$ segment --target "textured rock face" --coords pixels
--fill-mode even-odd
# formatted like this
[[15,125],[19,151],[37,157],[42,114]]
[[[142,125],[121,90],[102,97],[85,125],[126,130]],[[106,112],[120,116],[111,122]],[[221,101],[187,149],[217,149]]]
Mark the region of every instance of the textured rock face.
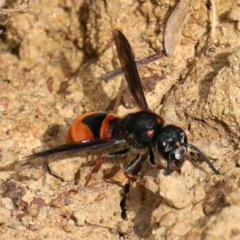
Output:
[[[163,38],[167,20],[178,1],[154,1],[50,0],[37,1],[23,13],[16,12],[9,15],[0,15],[0,193],[0,231],[1,239],[34,239],[38,238],[55,239],[99,239],[99,235],[106,239],[197,239],[239,239],[239,218],[240,180],[239,176],[240,85],[239,12],[235,1],[220,1],[217,6],[217,17],[221,20],[216,29],[214,41],[210,41],[209,34],[210,17],[209,1],[203,0],[193,1],[189,16],[180,32],[174,55],[170,58],[163,57],[139,69],[149,108],[162,116],[166,124],[174,124],[183,128],[188,136],[188,141],[201,149],[220,172],[221,176],[215,176],[206,163],[194,162],[195,155],[189,154],[181,170],[181,174],[175,172],[169,177],[145,164],[142,171],[144,185],[126,185],[126,179],[121,169],[128,164],[130,159],[112,159],[103,164],[102,169],[95,175],[87,188],[82,188],[85,180],[96,160],[102,153],[97,151],[49,158],[49,165],[39,159],[31,163],[31,167],[20,164],[28,154],[65,143],[67,129],[76,117],[87,112],[96,111],[112,111],[121,84],[122,76],[117,76],[106,84],[100,76],[120,67],[111,33],[112,29],[120,28],[127,37],[133,49],[137,61],[163,49]],[[120,117],[139,109],[131,109],[131,98],[124,92],[122,104],[115,110]],[[0,1],[6,9],[18,8],[23,1]],[[9,171],[4,171],[6,166],[15,166]]]

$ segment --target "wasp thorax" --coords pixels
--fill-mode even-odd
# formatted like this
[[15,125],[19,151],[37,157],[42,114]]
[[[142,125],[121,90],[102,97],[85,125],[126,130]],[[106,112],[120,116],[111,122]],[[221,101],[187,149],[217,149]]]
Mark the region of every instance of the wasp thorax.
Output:
[[155,134],[156,129],[160,127],[162,127],[163,121],[159,116],[153,113],[146,111],[141,111],[136,113],[132,113],[128,115],[123,119],[122,124],[123,133],[131,144],[136,147],[147,147],[151,145],[152,143],[152,139]]

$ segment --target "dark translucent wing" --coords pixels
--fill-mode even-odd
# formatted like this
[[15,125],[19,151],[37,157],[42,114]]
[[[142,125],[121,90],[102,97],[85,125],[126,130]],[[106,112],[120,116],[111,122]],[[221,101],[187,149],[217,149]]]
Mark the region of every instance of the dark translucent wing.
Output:
[[26,157],[25,160],[34,159],[34,158],[43,157],[48,157],[48,156],[60,154],[67,153],[77,152],[89,150],[102,148],[104,147],[108,147],[114,145],[119,145],[125,143],[125,140],[120,139],[116,139],[108,138],[104,139],[98,138],[100,139],[86,140],[80,142],[62,145],[40,152],[35,153]]
[[132,95],[135,101],[141,110],[148,110],[148,106],[145,97],[142,87],[138,71],[136,65],[134,57],[129,43],[125,36],[124,37],[123,33],[118,30],[113,30],[113,35],[117,50],[122,69],[123,72],[127,81]]
[[[136,61],[136,65],[139,67],[143,66],[144,65],[152,62],[160,58],[164,57],[165,56],[161,53],[157,53],[155,54],[154,54],[138,61]],[[103,80],[107,83],[110,82],[113,78],[121,74],[122,73],[122,69],[120,68],[121,69],[117,69],[101,76],[100,79],[105,79]]]

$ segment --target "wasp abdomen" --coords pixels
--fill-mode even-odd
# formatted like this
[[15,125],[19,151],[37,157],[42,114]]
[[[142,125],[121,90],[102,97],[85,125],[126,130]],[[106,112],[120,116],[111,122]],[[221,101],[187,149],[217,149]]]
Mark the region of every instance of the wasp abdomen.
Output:
[[67,138],[67,143],[79,142],[85,140],[90,140],[96,138],[109,138],[117,134],[116,125],[118,126],[119,119],[116,115],[112,114],[93,112],[95,113],[88,113],[81,116],[76,119],[68,131]]

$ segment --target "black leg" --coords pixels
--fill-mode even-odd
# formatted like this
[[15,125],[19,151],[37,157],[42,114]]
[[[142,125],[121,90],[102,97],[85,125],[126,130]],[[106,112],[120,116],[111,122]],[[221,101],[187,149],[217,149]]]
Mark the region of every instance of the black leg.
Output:
[[114,158],[115,157],[122,157],[128,153],[129,151],[129,149],[127,148],[116,152],[110,153],[107,154],[108,159],[109,158],[113,158],[112,157]]
[[161,165],[159,165],[155,162],[155,158],[153,153],[152,148],[149,148],[149,160],[148,158],[149,162],[153,168],[161,170],[159,169],[166,169],[166,167]]
[[149,162],[155,169],[157,165],[158,166],[155,161],[155,159],[152,149],[153,148],[149,148]]
[[140,154],[140,153],[136,155],[136,156],[125,168],[125,174],[130,181],[137,181],[138,179],[139,178],[135,177],[141,170],[143,162],[148,158],[148,151],[144,151],[146,152]]

